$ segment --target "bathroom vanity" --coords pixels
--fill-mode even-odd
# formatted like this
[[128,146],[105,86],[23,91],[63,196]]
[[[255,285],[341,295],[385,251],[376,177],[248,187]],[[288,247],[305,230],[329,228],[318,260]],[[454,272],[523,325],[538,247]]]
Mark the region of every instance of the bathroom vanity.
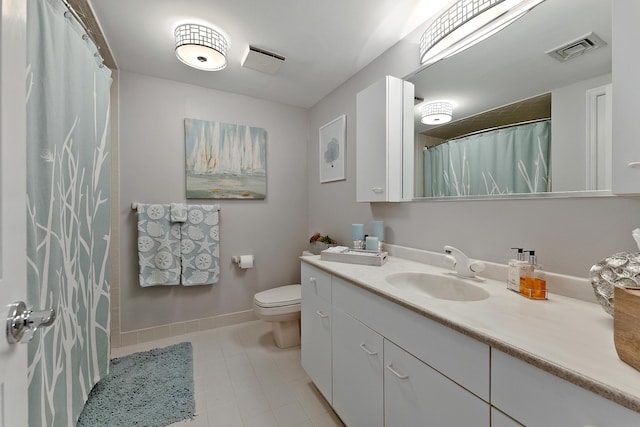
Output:
[[[312,380],[347,426],[412,426],[427,425],[450,426],[640,426],[640,373],[617,358],[613,341],[613,319],[596,304],[553,294],[545,301],[529,300],[507,290],[504,281],[488,279],[480,283],[462,278],[461,292],[453,295],[424,292],[417,286],[403,286],[402,279],[423,275],[431,280],[441,277],[444,283],[451,278],[450,271],[439,267],[392,256],[384,266],[367,266],[325,261],[316,256],[302,258],[302,364]],[[465,287],[482,291],[466,292]]]

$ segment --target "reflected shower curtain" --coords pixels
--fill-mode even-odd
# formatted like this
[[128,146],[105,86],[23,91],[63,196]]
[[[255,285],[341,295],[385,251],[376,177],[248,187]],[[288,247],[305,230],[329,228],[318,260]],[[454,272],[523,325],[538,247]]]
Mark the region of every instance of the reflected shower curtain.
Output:
[[81,27],[67,11],[60,0],[27,0],[27,123],[28,179],[27,236],[28,300],[35,307],[56,309],[57,318],[52,326],[36,333],[28,348],[29,422],[30,426],[75,426],[87,397],[94,384],[107,374],[109,360],[110,202],[109,110],[111,77],[108,68],[100,68],[94,55],[96,49],[90,41],[84,40]]
[[424,185],[426,197],[493,195],[519,193],[533,193],[550,191],[549,167],[551,134],[549,121],[533,123],[495,130],[451,140],[424,151]]

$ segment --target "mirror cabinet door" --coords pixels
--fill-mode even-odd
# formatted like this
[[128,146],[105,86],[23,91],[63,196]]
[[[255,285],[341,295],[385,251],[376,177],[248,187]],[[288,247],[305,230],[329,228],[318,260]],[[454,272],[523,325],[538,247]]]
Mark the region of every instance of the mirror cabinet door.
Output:
[[640,66],[640,58],[637,54],[637,42],[640,38],[640,29],[637,20],[640,15],[640,3],[636,0],[615,0],[613,7],[613,61],[613,146],[612,185],[614,194],[640,194]]

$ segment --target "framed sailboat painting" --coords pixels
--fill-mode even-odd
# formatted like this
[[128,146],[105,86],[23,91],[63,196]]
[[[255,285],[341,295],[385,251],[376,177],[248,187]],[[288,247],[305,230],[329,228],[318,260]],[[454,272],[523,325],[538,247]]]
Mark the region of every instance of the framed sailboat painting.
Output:
[[266,199],[266,129],[244,125],[231,124],[193,119],[185,119],[186,175],[186,197],[190,199],[212,198],[217,199]]

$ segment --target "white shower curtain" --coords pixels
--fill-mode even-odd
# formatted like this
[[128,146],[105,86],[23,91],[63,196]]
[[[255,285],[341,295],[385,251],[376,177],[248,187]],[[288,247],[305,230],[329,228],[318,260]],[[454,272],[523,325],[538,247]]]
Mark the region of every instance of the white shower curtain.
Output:
[[75,426],[87,397],[94,384],[107,374],[109,359],[110,283],[110,161],[109,108],[111,76],[109,70],[100,66],[95,55],[96,49],[60,0],[27,0],[27,73],[28,233],[27,252],[28,274],[28,300],[36,307],[50,307],[56,310],[57,318],[52,327],[38,332],[29,344],[29,425],[34,426]]

